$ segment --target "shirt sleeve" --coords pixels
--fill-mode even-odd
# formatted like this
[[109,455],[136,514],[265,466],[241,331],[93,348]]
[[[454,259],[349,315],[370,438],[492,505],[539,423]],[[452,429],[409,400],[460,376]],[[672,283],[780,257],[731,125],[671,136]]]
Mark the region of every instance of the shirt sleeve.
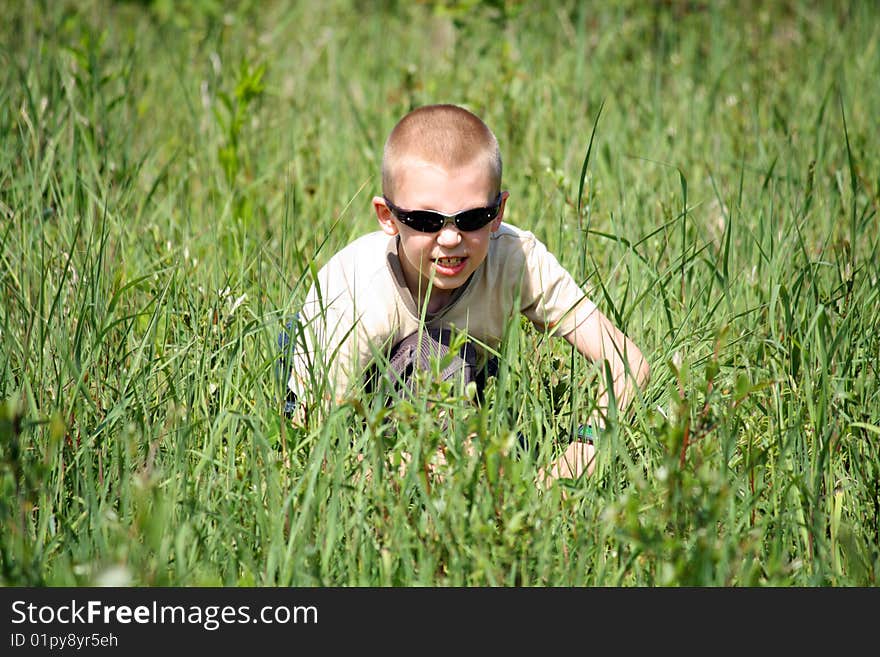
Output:
[[340,283],[341,271],[336,273],[331,265],[322,269],[310,289],[300,312],[299,329],[292,356],[292,369],[287,387],[301,400],[340,399],[344,394],[357,363],[357,316],[350,289]]
[[521,293],[521,311],[539,330],[548,331],[561,336],[568,334],[578,326],[597,308],[571,275],[539,239],[533,238],[525,249],[526,263]]
[[[351,249],[337,255],[320,270],[308,293],[300,311],[300,335],[292,355],[292,365],[287,387],[300,399],[315,402],[334,401],[338,404],[363,381],[362,376],[374,357],[374,350],[382,348],[393,332],[393,327],[383,278],[384,270],[380,267],[364,267],[365,255],[362,249]],[[371,243],[363,243],[369,251]]]

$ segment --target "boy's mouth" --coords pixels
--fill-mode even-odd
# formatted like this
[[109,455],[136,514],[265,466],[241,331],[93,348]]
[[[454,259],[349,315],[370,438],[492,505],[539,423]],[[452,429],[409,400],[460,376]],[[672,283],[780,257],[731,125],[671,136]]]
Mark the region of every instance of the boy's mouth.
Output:
[[453,267],[457,266],[466,259],[463,257],[441,257],[434,260],[436,264],[446,267]]
[[450,276],[458,273],[464,269],[467,259],[466,255],[465,257],[445,257],[435,258],[433,261],[438,272],[439,273]]

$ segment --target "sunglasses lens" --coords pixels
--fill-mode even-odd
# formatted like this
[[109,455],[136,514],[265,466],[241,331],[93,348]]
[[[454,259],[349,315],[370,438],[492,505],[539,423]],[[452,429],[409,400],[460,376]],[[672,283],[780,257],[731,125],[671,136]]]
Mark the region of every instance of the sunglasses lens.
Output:
[[438,232],[442,227],[445,221],[443,216],[437,213],[429,211],[413,211],[409,213],[409,225],[416,230],[429,233]]
[[491,221],[495,217],[494,208],[478,208],[460,213],[456,219],[456,224],[459,229],[465,231],[472,231],[481,228]]

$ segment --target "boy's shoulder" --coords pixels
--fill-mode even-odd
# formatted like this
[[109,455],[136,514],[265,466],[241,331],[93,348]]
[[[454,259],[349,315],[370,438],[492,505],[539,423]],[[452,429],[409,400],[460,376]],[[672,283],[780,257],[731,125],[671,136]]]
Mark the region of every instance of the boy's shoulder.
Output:
[[497,260],[502,259],[529,260],[537,249],[542,249],[543,245],[533,232],[518,227],[503,221],[498,230],[491,234],[489,250],[491,259]]
[[492,234],[490,244],[487,271],[500,274],[502,278],[510,278],[510,273],[523,268],[536,281],[536,285],[570,275],[553,252],[552,253],[541,239],[532,232],[503,222],[498,231]]
[[492,233],[490,239],[503,244],[508,241],[516,241],[516,240],[528,242],[537,239],[531,231],[525,230],[506,222],[502,222],[498,230]]
[[330,298],[341,299],[392,298],[395,285],[389,261],[392,253],[396,253],[395,238],[380,231],[374,231],[357,237],[332,255],[320,269],[316,281],[322,294]]
[[379,269],[383,267],[389,243],[393,238],[381,231],[374,231],[358,237],[332,255],[322,269],[326,270],[335,269],[350,270],[355,268],[360,269]]

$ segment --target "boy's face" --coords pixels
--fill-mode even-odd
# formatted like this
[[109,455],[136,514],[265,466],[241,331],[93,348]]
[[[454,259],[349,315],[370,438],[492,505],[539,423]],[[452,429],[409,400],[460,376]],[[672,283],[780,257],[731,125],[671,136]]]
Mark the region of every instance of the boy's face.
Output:
[[[487,225],[472,231],[462,231],[450,220],[436,233],[421,232],[398,221],[382,196],[373,197],[373,204],[380,224],[385,234],[401,236],[398,253],[408,287],[416,299],[423,298],[429,283],[433,277],[432,298],[461,287],[486,258],[491,233],[499,230],[508,193],[503,191],[497,216]],[[497,198],[486,165],[475,164],[449,170],[431,163],[420,161],[409,161],[400,165],[395,181],[394,197],[388,199],[397,207],[406,210],[431,210],[447,215],[453,215],[463,211],[492,205]]]

